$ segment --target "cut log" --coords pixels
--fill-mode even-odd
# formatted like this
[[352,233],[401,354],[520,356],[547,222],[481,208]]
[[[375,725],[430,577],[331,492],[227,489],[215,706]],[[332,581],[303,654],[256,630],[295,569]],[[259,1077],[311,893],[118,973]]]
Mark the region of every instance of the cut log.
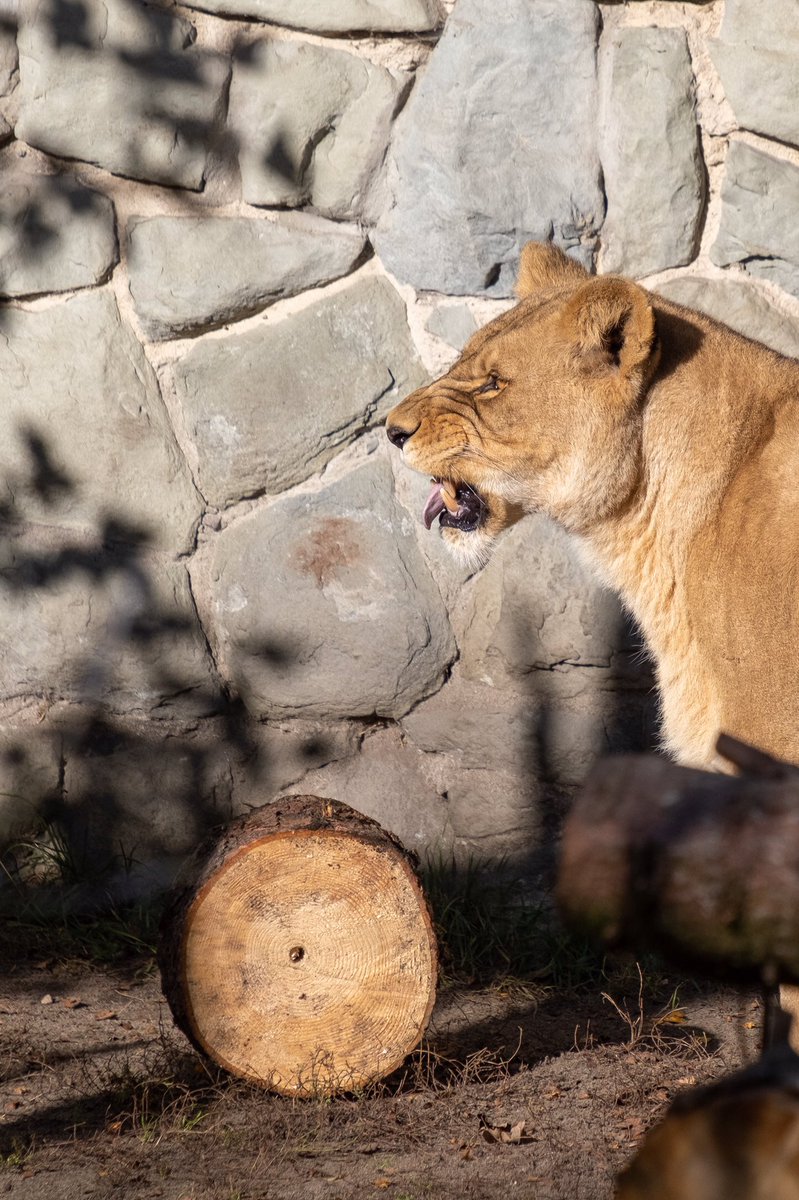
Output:
[[603,760],[592,772],[565,826],[559,868],[558,901],[568,921],[610,943],[640,950],[648,947],[694,967],[744,979],[799,982],[799,772],[733,740],[723,738],[718,749],[752,775],[738,777],[681,768],[655,756],[634,756]]
[[408,854],[397,840],[373,821],[338,802],[311,796],[290,796],[269,805],[236,822],[199,851],[175,889],[164,917],[159,953],[163,987],[177,1024],[200,1051],[229,1072],[285,1094],[300,1095],[355,1090],[392,1072],[417,1045],[429,1020],[435,997],[437,949],[427,905]]
[[616,1200],[796,1200],[799,1190],[799,1061],[785,1050],[782,1063],[765,1060],[749,1070],[730,1077],[715,1086],[680,1096],[664,1120],[648,1134],[641,1149],[618,1180]]

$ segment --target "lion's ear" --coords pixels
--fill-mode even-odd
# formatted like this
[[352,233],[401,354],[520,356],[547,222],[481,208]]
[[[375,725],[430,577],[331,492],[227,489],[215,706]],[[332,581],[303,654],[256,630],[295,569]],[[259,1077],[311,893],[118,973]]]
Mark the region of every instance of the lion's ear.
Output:
[[571,296],[561,315],[562,330],[587,368],[614,369],[623,377],[633,381],[644,381],[654,364],[657,350],[656,320],[648,294],[633,282],[619,277],[591,278]]
[[529,242],[522,249],[515,292],[518,298],[522,299],[546,288],[579,282],[588,278],[588,274],[580,264],[571,259],[558,248],[549,243]]

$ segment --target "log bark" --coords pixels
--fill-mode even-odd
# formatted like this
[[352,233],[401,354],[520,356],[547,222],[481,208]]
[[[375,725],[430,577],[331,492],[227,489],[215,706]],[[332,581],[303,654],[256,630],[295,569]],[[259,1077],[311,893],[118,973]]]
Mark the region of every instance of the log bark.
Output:
[[302,1095],[354,1090],[395,1070],[418,1043],[429,1020],[435,997],[437,950],[430,915],[410,857],[398,841],[375,822],[343,804],[313,796],[289,796],[239,819],[200,847],[176,886],[165,911],[159,950],[163,989],[178,1025],[200,1051],[232,1073],[285,1094]]
[[634,756],[603,760],[590,776],[565,826],[559,867],[558,900],[567,920],[610,943],[640,950],[648,947],[703,970],[744,979],[799,982],[799,771],[728,737],[719,741],[719,751],[749,775],[731,776],[682,768],[655,756]]

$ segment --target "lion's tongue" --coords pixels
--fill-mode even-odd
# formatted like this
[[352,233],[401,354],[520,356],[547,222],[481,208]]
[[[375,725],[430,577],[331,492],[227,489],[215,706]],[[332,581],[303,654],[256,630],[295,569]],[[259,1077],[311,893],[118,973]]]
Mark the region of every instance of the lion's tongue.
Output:
[[445,507],[442,491],[443,485],[437,481],[434,480],[423,511],[423,518],[426,528],[430,529],[435,518],[442,512]]

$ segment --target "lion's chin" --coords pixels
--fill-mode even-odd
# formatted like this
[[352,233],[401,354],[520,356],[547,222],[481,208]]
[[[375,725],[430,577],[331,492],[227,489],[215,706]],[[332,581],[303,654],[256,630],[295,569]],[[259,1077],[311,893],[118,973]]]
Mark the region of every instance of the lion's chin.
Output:
[[[475,498],[472,509],[453,513],[450,508],[437,509],[441,536],[458,562],[470,570],[478,570],[486,564],[497,541],[504,530],[512,526],[526,514],[522,505],[495,494],[477,490],[473,485],[468,485]],[[426,508],[425,522],[430,529],[427,519],[429,513]],[[460,487],[456,498],[463,499]],[[436,487],[431,490],[432,498]]]
[[475,571],[483,567],[489,559],[496,540],[490,533],[483,529],[479,529],[469,532],[464,532],[456,528],[442,526],[441,532],[442,537],[448,548],[458,562],[468,570]]

